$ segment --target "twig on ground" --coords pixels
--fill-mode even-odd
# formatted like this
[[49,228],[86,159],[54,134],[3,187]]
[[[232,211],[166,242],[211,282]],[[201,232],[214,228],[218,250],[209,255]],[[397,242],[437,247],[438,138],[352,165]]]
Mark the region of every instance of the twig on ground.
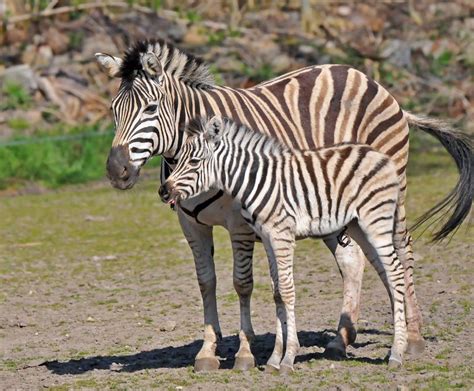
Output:
[[134,4],[130,4],[124,1],[103,1],[105,2],[87,3],[81,4],[74,6],[64,6],[56,8],[50,8],[48,7],[42,11],[9,17],[8,21],[8,25],[13,25],[22,22],[37,18],[46,17],[77,11],[82,11],[90,9],[113,7],[118,8],[126,8],[136,10],[143,13],[152,14],[156,12],[150,8]]

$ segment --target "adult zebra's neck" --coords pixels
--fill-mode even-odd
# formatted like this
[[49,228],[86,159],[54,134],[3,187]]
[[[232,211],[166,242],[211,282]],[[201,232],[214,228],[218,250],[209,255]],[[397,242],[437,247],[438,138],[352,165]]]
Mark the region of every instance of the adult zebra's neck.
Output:
[[219,115],[230,118],[238,122],[242,122],[242,118],[244,114],[239,112],[236,108],[240,107],[239,103],[239,90],[228,87],[212,86],[205,88],[192,86],[184,83],[176,79],[173,83],[169,83],[173,86],[170,94],[173,100],[176,117],[176,123],[175,125],[176,135],[174,139],[173,146],[168,152],[164,154],[167,158],[179,159],[181,149],[186,137],[184,130],[189,121],[197,117],[210,117],[214,115]]
[[217,143],[214,158],[214,172],[220,188],[245,205],[252,202],[258,196],[260,185],[269,181],[274,174],[278,159],[289,149],[276,140],[256,131],[229,121],[224,128],[221,140]]
[[186,139],[186,135],[184,131],[189,121],[197,117],[204,117],[219,113],[212,110],[210,103],[211,97],[207,92],[214,87],[209,87],[205,89],[186,84],[179,80],[174,79],[173,82],[169,83],[170,87],[168,93],[172,100],[175,113],[175,134],[173,140],[172,147],[162,155],[169,159],[178,160],[180,156],[182,145]]

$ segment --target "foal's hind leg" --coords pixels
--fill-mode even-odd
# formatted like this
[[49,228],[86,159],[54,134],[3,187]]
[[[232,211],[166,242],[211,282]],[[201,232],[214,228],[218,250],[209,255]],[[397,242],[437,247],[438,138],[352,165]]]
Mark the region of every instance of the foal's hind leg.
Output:
[[394,338],[389,359],[389,366],[394,367],[402,366],[403,357],[407,344],[407,334],[404,303],[405,293],[404,268],[398,258],[397,253],[393,244],[393,221],[388,221],[380,220],[376,223],[372,223],[366,224],[360,220],[358,226],[355,222],[350,225],[350,233],[361,246],[369,259],[376,269],[389,290],[392,307],[394,330]]
[[[278,368],[280,373],[285,374],[292,372],[294,361],[300,347],[296,330],[295,309],[295,292],[293,272],[294,237],[291,232],[285,232],[281,229],[279,233],[271,238],[266,237],[262,239],[270,264],[270,270],[274,287],[274,293],[275,303],[277,307],[277,331],[274,351],[267,363],[267,369]],[[285,353],[282,360],[284,342],[286,342]]]
[[360,303],[360,298],[365,261],[364,253],[356,242],[352,241],[345,247],[339,244],[336,236],[332,236],[323,240],[333,254],[336,260],[343,282],[343,303],[336,337],[327,345],[325,352],[325,356],[335,359],[346,358],[346,347],[355,342],[357,333],[356,326],[359,317]]

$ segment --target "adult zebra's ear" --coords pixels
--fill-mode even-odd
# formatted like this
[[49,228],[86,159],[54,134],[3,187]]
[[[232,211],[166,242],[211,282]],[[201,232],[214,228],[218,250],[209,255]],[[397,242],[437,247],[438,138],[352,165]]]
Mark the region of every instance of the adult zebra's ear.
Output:
[[117,57],[112,56],[108,54],[100,53],[96,53],[95,56],[102,69],[103,69],[107,72],[110,77],[119,77],[120,72],[120,68],[122,64],[122,59]]
[[142,55],[141,62],[143,68],[149,75],[153,77],[158,78],[159,81],[161,81],[163,72],[163,69],[161,64],[158,58],[155,53],[151,52],[149,52]]

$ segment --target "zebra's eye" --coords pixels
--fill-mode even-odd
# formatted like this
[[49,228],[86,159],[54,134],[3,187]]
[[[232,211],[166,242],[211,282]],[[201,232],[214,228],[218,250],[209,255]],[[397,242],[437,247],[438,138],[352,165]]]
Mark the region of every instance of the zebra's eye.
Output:
[[202,159],[192,158],[194,159],[190,159],[189,164],[192,167],[197,167],[199,164],[201,160]]
[[144,113],[148,114],[152,114],[155,113],[158,107],[156,104],[151,104],[153,105],[149,105],[145,108]]

